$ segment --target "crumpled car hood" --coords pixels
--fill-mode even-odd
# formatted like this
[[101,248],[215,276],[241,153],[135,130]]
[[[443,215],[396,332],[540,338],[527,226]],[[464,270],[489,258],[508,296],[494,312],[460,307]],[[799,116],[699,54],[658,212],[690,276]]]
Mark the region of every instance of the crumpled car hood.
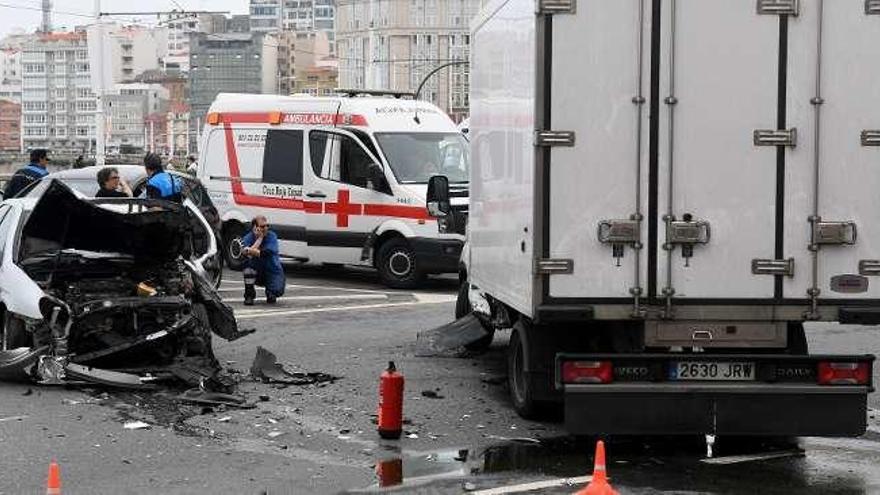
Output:
[[[178,256],[191,257],[192,218],[188,210],[179,205],[162,201],[140,199],[103,201],[87,201],[79,198],[62,182],[54,180],[38,201],[23,227],[21,253],[23,258],[44,252],[72,249],[103,252],[115,252],[156,259],[174,259]],[[126,210],[130,208],[137,213],[126,213],[99,206],[98,202],[117,205],[116,209]]]

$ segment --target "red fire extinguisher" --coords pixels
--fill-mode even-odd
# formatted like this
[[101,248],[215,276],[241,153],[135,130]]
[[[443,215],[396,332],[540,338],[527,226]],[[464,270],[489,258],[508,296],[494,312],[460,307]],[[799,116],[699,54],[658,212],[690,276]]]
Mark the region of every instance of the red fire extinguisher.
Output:
[[378,423],[378,434],[385,439],[397,439],[401,437],[403,419],[402,415],[404,383],[404,376],[397,372],[394,362],[389,360],[388,368],[380,375]]

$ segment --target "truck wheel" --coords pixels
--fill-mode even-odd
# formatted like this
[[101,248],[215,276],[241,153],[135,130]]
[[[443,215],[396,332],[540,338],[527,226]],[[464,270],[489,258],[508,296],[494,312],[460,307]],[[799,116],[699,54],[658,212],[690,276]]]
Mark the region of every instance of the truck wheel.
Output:
[[223,232],[223,255],[226,262],[226,266],[235,271],[240,271],[243,267],[243,263],[241,255],[242,244],[241,239],[244,228],[239,222],[231,222],[224,227]]
[[377,267],[381,281],[388,287],[399,289],[413,289],[420,285],[424,279],[424,275],[418,268],[415,252],[405,239],[397,237],[387,241],[380,246],[377,259]]
[[[456,302],[455,315],[456,320],[468,315],[472,312],[472,308],[469,298],[469,284],[463,281],[460,286]],[[464,345],[467,350],[475,352],[485,352],[490,346],[493,340],[495,331],[493,327],[478,316],[478,319],[487,335],[474,342]]]
[[519,415],[525,419],[536,419],[539,415],[539,404],[533,397],[533,392],[530,379],[525,369],[528,352],[528,346],[524,329],[518,324],[512,332],[508,349],[508,380],[510,393],[514,408]]

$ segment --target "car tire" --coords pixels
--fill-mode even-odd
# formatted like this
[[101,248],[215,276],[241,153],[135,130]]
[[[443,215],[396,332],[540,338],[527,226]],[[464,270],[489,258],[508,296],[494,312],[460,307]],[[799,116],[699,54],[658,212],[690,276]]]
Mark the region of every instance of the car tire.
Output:
[[222,246],[224,259],[228,268],[235,271],[241,271],[243,268],[243,260],[240,255],[242,234],[246,228],[238,222],[231,222],[226,225],[223,230],[223,241]]
[[3,326],[2,345],[5,349],[14,349],[22,347],[32,347],[32,337],[26,330],[24,321],[4,311],[2,319]]
[[377,259],[377,267],[381,281],[386,286],[397,289],[412,289],[418,287],[423,281],[425,276],[419,269],[414,251],[408,242],[404,238],[395,237],[385,242],[379,247]]
[[[483,329],[488,333],[477,341],[464,345],[467,350],[480,353],[488,350],[494,338],[495,330],[490,323],[485,321],[482,317],[476,316]],[[469,297],[469,282],[463,282],[460,286],[456,302],[455,313],[456,320],[464,317],[473,312]]]

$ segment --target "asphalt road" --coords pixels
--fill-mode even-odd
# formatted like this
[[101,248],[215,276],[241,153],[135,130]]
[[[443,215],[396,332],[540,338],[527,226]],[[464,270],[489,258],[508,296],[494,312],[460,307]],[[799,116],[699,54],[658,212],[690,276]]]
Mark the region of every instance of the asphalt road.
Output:
[[[560,484],[559,479],[589,475],[593,443],[567,437],[557,424],[525,422],[510,409],[504,384],[506,333],[500,333],[488,354],[466,358],[422,358],[414,355],[417,332],[448,322],[453,315],[455,279],[435,279],[420,291],[392,291],[379,286],[370,272],[299,270],[289,272],[287,292],[276,306],[242,307],[238,274],[228,273],[221,292],[234,305],[242,327],[254,327],[257,332],[232,344],[215,339],[215,351],[222,364],[242,378],[238,389],[257,405],[249,410],[181,407],[166,394],[125,393],[95,389],[66,389],[0,383],[0,494],[43,493],[49,459],[56,458],[61,467],[64,494],[186,493],[287,494],[391,491],[410,493],[456,493],[494,489],[511,494],[510,487],[535,482],[558,485],[543,493],[572,493],[578,486]],[[707,458],[704,438],[613,439],[607,444],[609,473],[619,493],[880,493],[880,416],[871,411],[869,433],[858,439],[799,438],[796,443],[728,442],[719,439],[713,459]],[[380,441],[375,431],[378,376],[391,359],[406,376],[405,411],[407,436],[398,441]],[[333,383],[282,387],[254,382],[245,378],[258,345],[274,352],[290,371],[324,372],[340,377]],[[812,351],[880,353],[880,329],[816,324],[808,329]],[[150,425],[149,429],[127,430],[123,424],[138,419]],[[880,401],[876,393],[869,398],[872,409],[880,411]]]

